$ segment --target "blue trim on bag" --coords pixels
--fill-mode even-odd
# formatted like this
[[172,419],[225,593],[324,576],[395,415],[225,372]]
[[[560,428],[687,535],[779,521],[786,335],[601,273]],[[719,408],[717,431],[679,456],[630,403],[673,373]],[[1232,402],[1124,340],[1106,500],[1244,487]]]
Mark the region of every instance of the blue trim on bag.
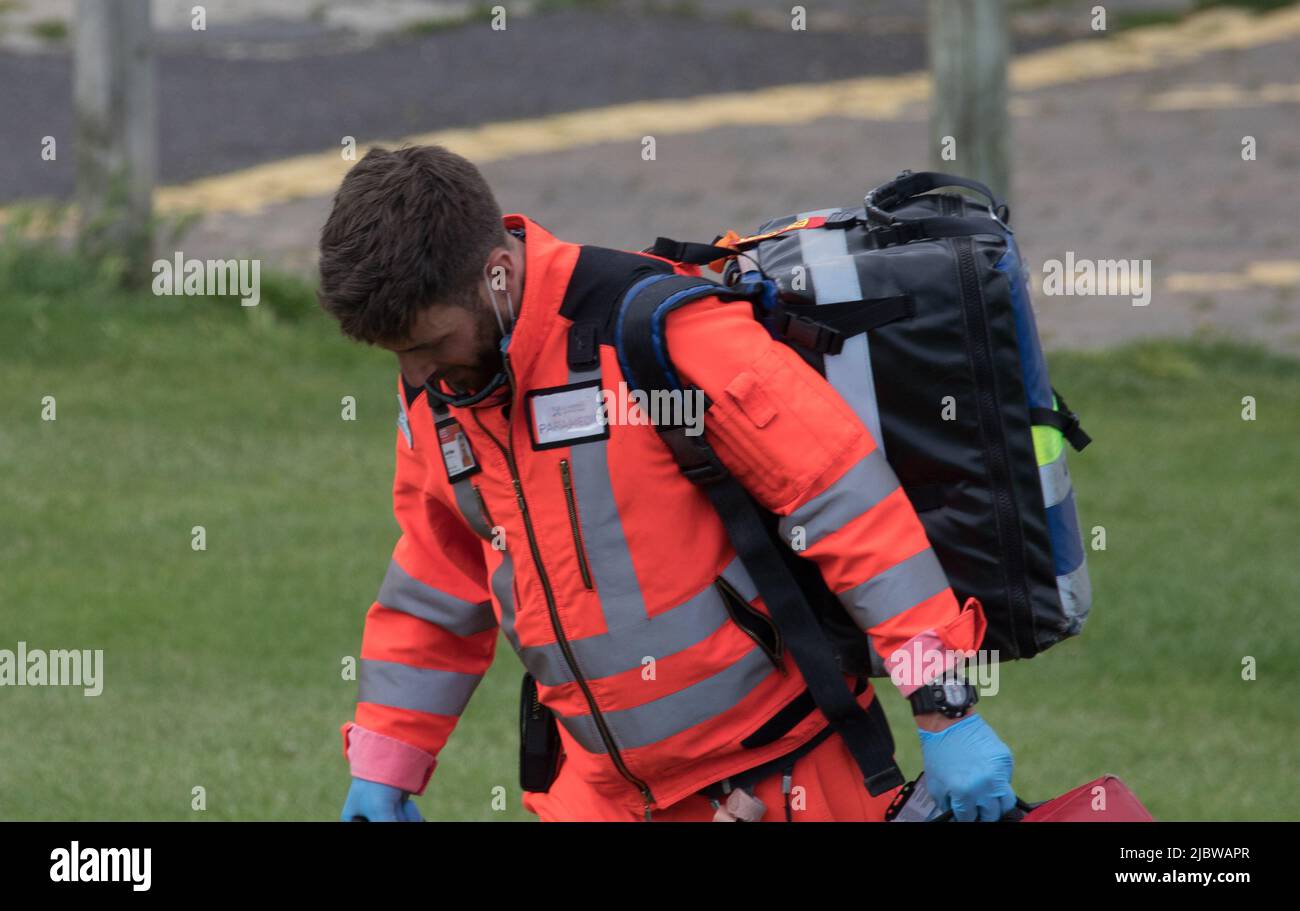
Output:
[[1078,518],[1073,488],[1062,501],[1046,510],[1048,530],[1051,542],[1055,573],[1058,576],[1066,575],[1083,565],[1085,556],[1078,522]]
[[629,367],[625,353],[623,339],[623,323],[627,307],[631,300],[643,289],[660,281],[674,277],[674,273],[659,273],[647,277],[631,286],[620,303],[615,333],[615,347],[620,367],[626,380],[635,388],[639,385]]
[[667,359],[663,337],[664,321],[668,312],[683,303],[717,293],[720,289],[714,282],[681,290],[666,299],[656,308],[651,317],[651,337],[654,354],[672,389],[681,390],[681,384]]
[[1010,287],[1010,297],[1013,309],[1017,341],[1029,408],[1041,407],[1050,409],[1054,407],[1053,396],[1023,269],[1018,248],[1013,238],[1007,236],[1007,249],[993,268],[1007,275]]
[[[779,291],[776,283],[769,279],[757,279],[739,283],[731,287],[724,287],[710,281],[683,289],[667,297],[650,316],[651,345],[656,359],[672,389],[680,390],[682,386],[668,358],[664,336],[667,313],[685,303],[705,297],[718,295],[730,300],[741,299],[755,300],[768,313],[773,312],[777,304]],[[623,329],[626,311],[637,295],[652,285],[667,278],[676,277],[675,273],[654,275],[637,282],[628,290],[620,304],[615,333],[615,346],[620,366],[626,379],[635,387],[641,385],[630,369],[625,353]]]

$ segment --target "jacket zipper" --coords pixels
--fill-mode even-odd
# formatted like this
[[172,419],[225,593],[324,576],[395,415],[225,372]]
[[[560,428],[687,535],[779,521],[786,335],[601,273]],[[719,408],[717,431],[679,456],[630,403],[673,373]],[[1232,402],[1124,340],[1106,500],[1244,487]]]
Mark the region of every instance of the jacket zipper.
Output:
[[560,468],[571,531],[581,576],[585,587],[589,590],[593,589],[592,582],[578,519],[576,504],[572,483],[569,463],[567,459],[560,459]]
[[[995,492],[996,528],[1008,575],[1008,595],[1013,607],[1011,617],[1014,628],[1016,619],[1027,620],[1033,637],[1033,617],[1024,583],[1023,543],[1017,507],[1011,495],[1009,462],[1005,438],[997,409],[992,361],[988,343],[988,332],[979,284],[977,268],[970,238],[953,238],[952,243],[957,254],[962,298],[970,330],[971,351],[978,396],[980,419]],[[1013,630],[1013,638],[1019,648],[1020,639]]]
[[[552,627],[565,658],[585,698],[606,749],[620,774],[642,794],[646,822],[651,820],[651,806],[655,799],[648,785],[628,769],[615,743],[587,682],[582,674],[559,619],[555,598],[542,562],[539,548],[529,514],[513,452],[513,436],[507,413],[507,445],[503,445],[485,425],[476,410],[471,409],[477,424],[502,453],[507,462],[534,564],[543,588]],[[512,402],[515,391],[515,380],[507,353],[504,358]]]

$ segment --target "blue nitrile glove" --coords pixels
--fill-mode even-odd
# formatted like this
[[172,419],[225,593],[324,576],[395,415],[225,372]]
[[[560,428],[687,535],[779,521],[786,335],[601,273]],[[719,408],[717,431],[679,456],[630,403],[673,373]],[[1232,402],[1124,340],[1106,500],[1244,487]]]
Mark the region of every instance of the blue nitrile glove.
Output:
[[929,791],[941,811],[951,810],[956,821],[997,821],[1017,804],[1011,784],[1013,758],[1010,750],[980,716],[972,713],[944,730],[935,733],[918,728]]
[[391,786],[354,777],[341,814],[341,822],[359,821],[358,817],[365,821],[378,822],[419,822],[423,821],[414,802],[409,799],[409,794]]

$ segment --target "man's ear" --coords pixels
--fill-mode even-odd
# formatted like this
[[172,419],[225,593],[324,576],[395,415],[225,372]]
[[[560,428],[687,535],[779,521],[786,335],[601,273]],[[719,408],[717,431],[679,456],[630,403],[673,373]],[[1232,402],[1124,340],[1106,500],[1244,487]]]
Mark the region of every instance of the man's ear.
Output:
[[497,248],[489,258],[484,267],[484,274],[493,292],[508,291],[510,279],[516,267],[513,254],[505,248]]

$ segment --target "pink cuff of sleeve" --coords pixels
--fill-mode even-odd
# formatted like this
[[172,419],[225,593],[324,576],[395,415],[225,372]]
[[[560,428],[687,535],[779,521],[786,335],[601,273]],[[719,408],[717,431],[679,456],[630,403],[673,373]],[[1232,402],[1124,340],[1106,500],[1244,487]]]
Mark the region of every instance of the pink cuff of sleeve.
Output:
[[904,697],[909,696],[923,685],[941,677],[962,658],[957,651],[945,650],[943,642],[937,633],[931,629],[918,634],[892,653],[886,663],[891,679]]
[[987,621],[979,600],[972,597],[966,600],[958,614],[937,631],[932,628],[919,633],[893,652],[885,662],[891,678],[905,698],[923,685],[943,676],[960,662],[975,655],[975,651],[982,642],[987,629]]
[[342,727],[345,754],[350,763],[352,776],[388,785],[413,794],[422,794],[436,765],[436,757],[421,749],[349,722]]

